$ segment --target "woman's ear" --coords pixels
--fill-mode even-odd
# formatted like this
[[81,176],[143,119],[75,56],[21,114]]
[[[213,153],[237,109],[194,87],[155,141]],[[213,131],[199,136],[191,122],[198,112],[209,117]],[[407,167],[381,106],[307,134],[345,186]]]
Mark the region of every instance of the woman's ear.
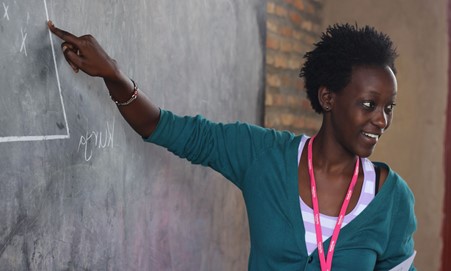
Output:
[[327,112],[331,110],[332,110],[334,104],[335,94],[334,92],[330,91],[327,87],[323,86],[321,86],[318,91],[318,99],[323,111],[323,112]]

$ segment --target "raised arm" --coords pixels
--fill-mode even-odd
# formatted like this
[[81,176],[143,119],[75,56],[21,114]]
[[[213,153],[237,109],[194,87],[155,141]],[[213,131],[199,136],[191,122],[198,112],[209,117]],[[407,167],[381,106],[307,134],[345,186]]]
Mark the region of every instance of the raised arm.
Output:
[[78,37],[68,32],[58,28],[49,20],[48,25],[50,31],[64,41],[61,45],[62,50],[66,60],[76,73],[80,70],[91,76],[99,77],[103,78],[106,85],[113,100],[117,101],[117,105],[120,112],[125,119],[135,131],[144,137],[148,137],[154,130],[158,124],[160,111],[139,89],[135,100],[135,90],[133,82],[119,69],[117,62],[107,54],[94,37],[90,35],[86,35]]

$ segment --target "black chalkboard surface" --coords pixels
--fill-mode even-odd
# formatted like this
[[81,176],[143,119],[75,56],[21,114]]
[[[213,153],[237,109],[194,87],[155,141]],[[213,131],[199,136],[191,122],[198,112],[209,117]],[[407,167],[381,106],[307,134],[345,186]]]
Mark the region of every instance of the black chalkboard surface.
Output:
[[62,55],[58,38],[51,36],[46,26],[46,20],[52,19],[56,25],[77,35],[92,33],[109,54],[117,60],[123,69],[157,105],[179,114],[201,114],[214,121],[227,122],[238,120],[260,124],[262,114],[265,1],[219,0],[215,1],[195,0],[173,1],[135,0],[125,1],[60,1],[1,0],[0,8],[0,270],[246,270],[249,245],[246,217],[240,191],[216,172],[181,160],[160,147],[145,143],[125,122],[110,99],[101,79],[73,73]]

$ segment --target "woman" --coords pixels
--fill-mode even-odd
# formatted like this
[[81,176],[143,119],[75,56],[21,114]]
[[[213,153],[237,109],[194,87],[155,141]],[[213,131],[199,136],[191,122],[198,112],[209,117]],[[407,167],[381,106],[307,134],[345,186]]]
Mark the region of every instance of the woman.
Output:
[[397,55],[389,38],[370,27],[360,28],[346,24],[329,27],[313,50],[305,55],[306,61],[301,71],[313,109],[324,116],[322,125],[317,135],[311,138],[242,123],[225,124],[213,123],[201,117],[181,117],[155,106],[119,68],[115,61],[108,56],[92,36],[77,37],[48,23],[50,30],[64,41],[62,45],[64,56],[75,72],[81,70],[90,75],[103,78],[113,100],[128,123],[147,141],[161,145],[182,158],[217,170],[242,190],[248,213],[251,243],[249,270],[389,270],[414,254],[412,235],[416,228],[412,193],[402,178],[383,163],[373,163],[368,159],[383,132],[390,126],[397,92],[394,62]]

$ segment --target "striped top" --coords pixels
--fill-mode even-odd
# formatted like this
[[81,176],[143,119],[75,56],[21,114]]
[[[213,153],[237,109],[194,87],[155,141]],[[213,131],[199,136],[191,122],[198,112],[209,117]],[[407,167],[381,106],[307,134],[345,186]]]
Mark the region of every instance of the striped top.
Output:
[[[364,179],[361,193],[355,208],[348,214],[344,218],[342,228],[346,226],[351,221],[363,211],[375,196],[375,172],[373,163],[368,158],[361,158],[362,169],[364,174]],[[301,210],[305,231],[305,236],[307,251],[309,255],[317,248],[317,244],[314,220],[313,209],[311,208],[299,197]],[[320,218],[323,237],[323,243],[332,236],[335,225],[338,217],[328,216],[320,213]],[[304,145],[309,137],[303,136],[299,145],[298,152],[298,164],[299,164]]]

